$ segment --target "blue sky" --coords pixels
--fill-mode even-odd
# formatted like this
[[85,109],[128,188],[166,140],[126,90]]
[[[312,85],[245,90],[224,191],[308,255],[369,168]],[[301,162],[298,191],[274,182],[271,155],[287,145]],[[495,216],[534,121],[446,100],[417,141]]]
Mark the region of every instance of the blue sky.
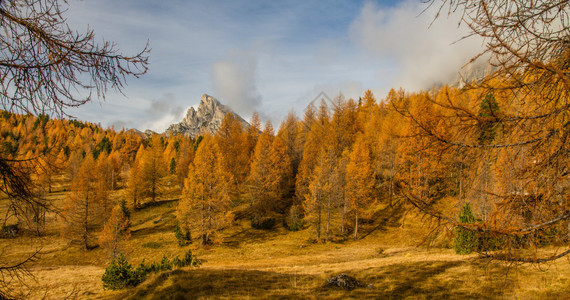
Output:
[[454,17],[441,18],[429,28],[434,11],[419,14],[425,7],[420,0],[394,1],[205,1],[107,0],[70,0],[67,15],[71,28],[83,32],[88,26],[94,30],[98,39],[115,42],[124,54],[131,54],[141,50],[148,40],[151,48],[149,72],[139,79],[130,78],[124,92],[126,96],[112,92],[108,93],[105,101],[97,101],[68,112],[79,119],[100,123],[104,127],[150,129],[161,132],[170,124],[179,121],[190,106],[197,106],[203,93],[212,95],[247,119],[255,109],[266,120],[271,120],[277,126],[291,108],[301,115],[307,104],[322,91],[333,97],[341,93],[346,97],[358,98],[368,88],[381,100],[391,87],[412,90],[426,89],[435,84],[451,80],[467,60],[481,49],[481,41],[469,39],[454,43],[467,33]]

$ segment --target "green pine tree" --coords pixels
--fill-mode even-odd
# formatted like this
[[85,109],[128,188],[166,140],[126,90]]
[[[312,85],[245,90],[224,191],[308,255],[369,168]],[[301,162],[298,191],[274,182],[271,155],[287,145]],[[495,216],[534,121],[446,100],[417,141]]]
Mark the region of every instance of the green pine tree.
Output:
[[[477,250],[479,242],[475,232],[459,226],[456,229],[456,236],[454,245],[454,249],[457,254],[469,254]],[[459,215],[459,222],[462,224],[467,224],[474,223],[476,220],[470,206],[467,202],[462,208],[461,212]]]

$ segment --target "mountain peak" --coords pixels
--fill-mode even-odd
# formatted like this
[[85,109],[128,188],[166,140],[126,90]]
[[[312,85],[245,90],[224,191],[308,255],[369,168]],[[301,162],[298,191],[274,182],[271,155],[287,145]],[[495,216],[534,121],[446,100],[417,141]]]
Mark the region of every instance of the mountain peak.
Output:
[[213,103],[220,104],[220,103],[217,99],[212,96],[206,94],[202,94],[201,99],[201,103]]
[[205,94],[204,93],[201,97],[200,106],[198,107],[203,107],[212,108],[212,109],[217,106],[221,106],[221,103],[215,98],[209,95]]
[[250,125],[227,106],[222,104],[215,97],[205,94],[203,94],[197,110],[192,107],[188,110],[184,119],[180,122],[169,126],[165,133],[168,134],[184,134],[189,135],[193,138],[203,133],[207,132],[213,134],[219,129],[226,114],[230,112],[241,122],[244,127],[248,127]]

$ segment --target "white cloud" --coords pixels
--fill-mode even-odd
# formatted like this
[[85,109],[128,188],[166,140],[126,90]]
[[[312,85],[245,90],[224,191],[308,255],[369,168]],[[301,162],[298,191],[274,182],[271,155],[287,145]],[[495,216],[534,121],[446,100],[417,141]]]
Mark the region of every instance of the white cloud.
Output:
[[152,117],[150,118],[156,118],[157,116],[161,116],[165,114],[170,114],[176,119],[181,119],[185,111],[182,106],[178,105],[176,101],[176,98],[174,94],[169,92],[162,95],[158,98],[151,101],[150,107],[147,109],[147,113]]
[[106,103],[87,105],[70,111],[81,119],[105,124],[163,131],[170,123],[179,122],[185,112],[182,108],[198,104],[202,93],[211,94],[246,118],[255,110],[278,125],[292,106],[299,114],[315,96],[322,91],[335,98],[340,91],[348,98],[358,98],[369,87],[380,100],[391,87],[403,86],[409,90],[417,90],[453,78],[458,70],[481,46],[480,41],[469,40],[450,45],[466,34],[466,29],[457,29],[457,20],[442,17],[428,30],[432,18],[430,14],[418,15],[424,7],[419,0],[400,2],[389,8],[348,0],[338,1],[333,5],[317,1],[270,2],[238,1],[221,2],[202,0],[165,5],[152,0],[96,1],[71,0],[69,15],[72,28],[80,30],[90,24],[99,38],[117,42],[122,53],[131,54],[141,49],[149,38],[152,48],[149,72],[139,79],[130,78],[124,92],[130,98],[109,90]]
[[182,119],[185,114],[186,110],[176,102],[176,98],[174,94],[169,92],[162,95],[158,98],[150,101],[150,106],[146,110],[147,117],[144,119],[148,121],[144,125],[145,127],[157,132],[162,132],[167,129],[170,124],[177,123]]
[[400,86],[410,90],[425,89],[439,83],[446,83],[455,78],[463,65],[482,50],[482,41],[476,38],[460,39],[468,34],[468,30],[464,25],[460,26],[458,15],[442,16],[430,25],[433,20],[435,10],[431,10],[421,13],[426,6],[419,1],[405,1],[395,7],[387,8],[378,7],[371,2],[364,5],[359,16],[351,24],[349,32],[351,40],[372,57],[370,58],[381,59],[392,58],[400,65],[400,71],[394,76],[393,85]]
[[212,84],[216,97],[229,106],[239,114],[249,114],[260,106],[262,99],[257,90],[256,79],[256,55],[254,52],[242,51],[234,51],[224,60],[215,62],[212,66],[212,72],[211,74]]
[[153,120],[144,124],[142,128],[148,129],[147,128],[156,132],[162,132],[167,129],[170,124],[176,123],[180,122],[180,119],[176,118],[176,116],[172,114],[169,113],[162,115],[159,119]]

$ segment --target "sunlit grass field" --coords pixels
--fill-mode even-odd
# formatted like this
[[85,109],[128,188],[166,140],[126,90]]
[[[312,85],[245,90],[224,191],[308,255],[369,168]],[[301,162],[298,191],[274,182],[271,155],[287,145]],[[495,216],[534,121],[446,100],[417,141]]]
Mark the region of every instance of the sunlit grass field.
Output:
[[[168,257],[181,256],[190,248],[205,263],[199,268],[184,268],[153,275],[138,287],[129,290],[111,291],[103,289],[101,277],[109,260],[107,251],[99,248],[86,252],[61,236],[58,216],[51,212],[47,217],[46,236],[38,239],[26,234],[13,239],[0,239],[0,248],[5,261],[14,261],[39,249],[39,259],[28,267],[32,276],[26,277],[27,286],[15,281],[11,286],[12,292],[27,299],[61,299],[65,298],[94,299],[172,299],[205,298],[239,299],[246,298],[292,298],[345,299],[356,298],[405,299],[566,299],[570,293],[570,262],[564,258],[549,264],[535,265],[508,264],[479,258],[475,255],[457,256],[445,241],[434,244],[440,246],[427,246],[426,239],[430,232],[428,221],[412,211],[402,208],[386,208],[375,223],[365,225],[361,231],[367,236],[358,241],[348,240],[318,244],[312,241],[314,233],[311,227],[295,232],[288,231],[280,225],[271,231],[252,229],[248,220],[238,220],[233,226],[222,231],[223,242],[202,249],[196,242],[186,247],[179,247],[173,233],[175,226],[176,198],[166,195],[160,202],[132,213],[131,237],[126,246],[126,254],[132,264],[136,265],[144,259],[148,262],[160,260],[164,254]],[[342,273],[358,278],[365,286],[351,291],[323,286],[326,279]],[[49,196],[56,208],[60,206],[69,188],[61,181]],[[120,199],[121,195],[119,190],[112,195],[114,199]]]

